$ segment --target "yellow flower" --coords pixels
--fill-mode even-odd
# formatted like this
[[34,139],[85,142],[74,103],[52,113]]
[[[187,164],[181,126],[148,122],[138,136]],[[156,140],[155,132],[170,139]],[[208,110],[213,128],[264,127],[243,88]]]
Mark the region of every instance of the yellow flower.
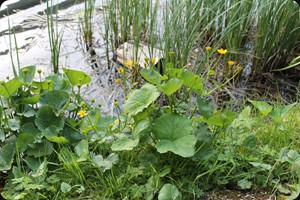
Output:
[[244,69],[240,66],[237,66],[236,70],[238,71],[236,72],[239,72],[243,70]]
[[121,79],[115,79],[115,83],[120,84],[121,84]]
[[234,61],[230,60],[229,59],[228,64],[230,66],[232,66],[236,63]]
[[133,65],[133,61],[128,61],[124,63],[126,67],[131,67]]
[[87,116],[87,114],[86,110],[81,110],[76,114],[78,114],[80,118],[82,118],[86,116]]
[[207,46],[205,47],[206,51],[210,51],[212,48],[209,46]]
[[119,124],[119,119],[117,119],[113,122],[117,125]]
[[150,61],[152,64],[155,64],[156,60],[156,58],[151,58]]
[[119,74],[123,74],[124,73],[124,69],[123,68],[119,68],[118,71]]
[[227,49],[224,49],[222,48],[217,50],[219,54],[220,53],[222,55],[226,54],[227,53]]

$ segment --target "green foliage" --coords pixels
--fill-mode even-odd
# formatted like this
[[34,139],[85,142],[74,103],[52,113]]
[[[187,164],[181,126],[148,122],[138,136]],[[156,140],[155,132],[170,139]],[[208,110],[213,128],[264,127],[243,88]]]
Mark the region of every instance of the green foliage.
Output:
[[165,184],[162,188],[159,193],[158,199],[161,200],[181,200],[182,198],[181,194],[178,190],[176,186],[169,184]]
[[[91,83],[74,80],[87,76],[83,73],[66,69],[67,74],[57,74],[46,77],[45,81],[38,82],[22,77],[23,82],[17,77],[9,88],[13,93],[2,95],[0,102],[1,127],[0,132],[0,170],[9,173],[9,179],[1,195],[8,199],[47,199],[92,198],[122,199],[126,198],[139,199],[187,199],[200,198],[205,191],[217,188],[222,188],[231,183],[243,190],[253,189],[260,187],[274,193],[272,189],[287,195],[297,188],[300,168],[299,143],[299,103],[285,105],[271,105],[262,101],[248,100],[253,106],[246,106],[241,112],[234,112],[227,108],[220,110],[215,109],[208,99],[201,78],[188,70],[170,67],[161,75],[154,69],[146,69],[141,73],[148,83],[130,93],[123,106],[124,110],[117,113],[117,116],[102,116],[101,110],[85,102],[81,104],[80,90],[74,93],[74,86]],[[36,69],[32,66],[28,71]]]
[[160,94],[159,95],[158,89],[154,86],[150,84],[146,84],[139,90],[137,90],[128,95],[128,99],[125,103],[124,106],[124,110],[126,113],[127,111],[129,116],[135,115],[141,112],[146,108],[158,98]]
[[171,114],[166,114],[156,120],[153,128],[153,132],[155,136],[158,141],[156,145],[158,152],[163,153],[170,151],[183,157],[189,157],[193,156],[195,152],[194,147],[196,143],[196,138],[192,134],[193,129],[192,127],[192,123],[187,117]]

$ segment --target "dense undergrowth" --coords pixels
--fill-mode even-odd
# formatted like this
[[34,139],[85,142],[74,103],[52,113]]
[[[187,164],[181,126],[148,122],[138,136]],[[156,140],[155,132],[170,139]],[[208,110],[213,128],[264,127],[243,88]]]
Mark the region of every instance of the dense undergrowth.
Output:
[[[237,84],[243,70],[241,52],[246,38],[254,36],[255,45],[254,58],[260,57],[259,61],[253,61],[256,75],[265,70],[280,68],[276,59],[289,60],[281,52],[298,48],[296,40],[292,45],[280,40],[284,30],[294,22],[299,25],[299,13],[291,2],[285,1],[281,7],[273,1],[269,4],[252,3],[245,1],[206,1],[170,1],[170,11],[164,13],[164,43],[158,42],[153,30],[158,5],[152,5],[152,1],[129,1],[121,0],[110,4],[107,11],[107,44],[116,45],[130,39],[142,38],[139,34],[143,33],[148,36],[149,48],[157,42],[164,46],[165,59],[161,64],[162,70],[157,70],[156,58],[147,58],[143,69],[133,60],[124,62],[124,66],[118,68],[118,77],[116,84],[122,86],[126,95],[125,103],[120,106],[118,100],[114,102],[115,116],[104,116],[101,112],[101,103],[93,99],[85,99],[82,92],[91,82],[91,77],[83,72],[59,67],[55,55],[59,56],[59,50],[61,43],[58,32],[53,33],[53,23],[49,24],[49,37],[52,41],[54,69],[54,73],[45,78],[41,78],[41,71],[34,66],[21,68],[14,78],[0,82],[0,125],[0,178],[4,188],[0,195],[7,199],[167,199],[199,199],[208,191],[229,188],[252,191],[263,191],[292,199],[298,195],[299,187],[300,157],[299,153],[300,109],[299,102],[283,104],[275,98],[273,102],[254,99],[245,99],[239,110],[232,110],[232,106],[211,104],[211,94],[222,89],[227,84]],[[88,44],[92,43],[90,21],[92,0],[85,3],[87,13],[82,24],[83,35]],[[269,35],[259,22],[279,19],[286,25],[277,34]],[[199,38],[203,39],[202,50],[194,68],[187,65],[195,44],[199,45]],[[249,15],[246,8],[255,13],[259,10],[256,27],[249,28],[253,15]],[[283,9],[282,13],[290,14],[294,17],[289,21],[277,14],[276,19],[271,13]],[[121,29],[121,38],[109,33]],[[262,11],[275,3],[269,14]],[[236,28],[246,32],[235,36]],[[271,36],[275,42],[267,48]],[[186,15],[178,15],[180,10],[184,10]],[[223,30],[225,24],[229,21],[231,25]],[[234,13],[239,13],[242,9],[242,15],[237,17]],[[216,27],[216,22],[222,18],[221,23]],[[117,30],[110,29],[113,24]],[[253,31],[257,31],[257,35],[252,35]],[[259,49],[265,52],[259,55]],[[129,33],[126,28],[134,31]]]

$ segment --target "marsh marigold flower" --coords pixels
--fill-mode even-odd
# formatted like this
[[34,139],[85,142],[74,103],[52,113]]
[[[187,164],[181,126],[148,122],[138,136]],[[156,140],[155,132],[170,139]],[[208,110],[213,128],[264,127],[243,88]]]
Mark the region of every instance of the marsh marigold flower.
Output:
[[232,66],[236,63],[234,61],[230,60],[228,61],[228,65]]
[[123,68],[119,68],[118,71],[119,74],[123,74],[124,73],[124,69]]
[[224,49],[222,48],[217,50],[219,54],[223,55],[227,53],[227,49]]
[[128,61],[124,63],[126,67],[131,67],[133,65],[133,61]]
[[82,118],[86,116],[87,116],[87,111],[85,110],[81,110],[77,113],[81,119]]
[[205,47],[206,51],[210,51],[212,48],[209,46],[207,46]]
[[120,84],[121,84],[121,79],[115,79],[115,83]]
[[156,58],[151,58],[150,61],[152,64],[155,64],[156,60]]
[[240,66],[237,66],[236,70],[238,71],[236,72],[239,72],[243,70],[244,69]]

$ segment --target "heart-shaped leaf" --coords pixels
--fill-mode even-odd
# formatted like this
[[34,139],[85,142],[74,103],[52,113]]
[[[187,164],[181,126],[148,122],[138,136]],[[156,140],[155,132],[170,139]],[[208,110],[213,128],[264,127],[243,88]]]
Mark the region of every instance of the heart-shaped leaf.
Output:
[[124,105],[124,111],[127,112],[128,112],[129,116],[133,116],[141,112],[146,108],[158,98],[160,94],[157,88],[153,85],[149,84],[145,84],[141,89],[137,90],[136,90],[130,94],[129,95],[127,100]]
[[139,140],[138,139],[134,140],[127,138],[123,137],[125,138],[122,138],[114,142],[113,143],[111,149],[114,151],[124,151],[128,150],[127,151],[131,150],[138,145]]
[[178,115],[172,114],[165,114],[157,120],[154,124],[153,128],[153,132],[158,140],[156,147],[159,153],[164,153],[170,151],[183,157],[189,157],[193,156],[195,152],[194,148],[197,140],[195,136],[191,134],[193,130],[191,121],[185,116]]
[[15,151],[15,144],[13,143],[7,143],[9,144],[5,144],[1,149],[0,147],[0,171],[3,171],[10,170],[12,164]]
[[287,115],[290,109],[294,107],[297,103],[292,103],[294,104],[284,105],[286,106],[282,105],[281,105],[277,107],[275,107],[269,115],[274,121],[279,122],[283,120]]
[[114,164],[118,163],[119,159],[118,155],[114,153],[112,153],[105,159],[103,159],[102,155],[98,155],[94,156],[91,158],[94,163],[95,164],[99,167],[103,167],[104,172],[105,171],[111,169]]
[[171,184],[165,184],[161,189],[159,192],[158,199],[159,200],[180,200],[182,199],[182,195],[181,194],[178,190],[176,186]]
[[39,99],[40,104],[44,106],[51,106],[57,113],[61,111],[66,105],[69,101],[69,96],[67,92],[63,91],[56,90],[52,90],[42,95]]
[[261,113],[262,114],[265,116],[266,116],[272,111],[273,107],[266,102],[264,101],[260,101],[248,100],[254,107],[258,109]]
[[179,79],[175,78],[171,78],[170,80],[160,86],[159,87],[163,93],[164,93],[168,96],[169,96],[175,92],[179,89],[180,89],[183,83],[183,81]]
[[78,162],[81,161],[85,161],[89,154],[89,145],[87,141],[85,140],[83,140],[79,142],[75,147],[75,153],[78,155],[79,159],[77,160]]
[[42,131],[47,128],[51,126],[55,126],[58,131],[62,130],[64,126],[64,118],[61,116],[56,116],[52,109],[52,107],[48,106],[42,106],[36,114],[35,124],[38,128],[38,129]]
[[140,73],[144,79],[145,78],[149,83],[156,85],[160,85],[160,83],[162,79],[162,78],[161,74],[154,69],[147,69],[145,68],[141,70]]
[[89,84],[91,81],[92,80],[90,76],[85,73],[81,71],[70,69],[63,68],[64,73],[65,73],[68,78],[70,82],[73,86],[80,86],[85,84]]
[[27,66],[29,67],[25,67],[21,69],[20,68],[19,74],[20,80],[25,83],[30,83],[32,82],[35,75],[36,69],[36,67],[34,66]]
[[229,124],[236,118],[236,114],[234,112],[227,110],[223,113],[218,113],[210,117],[207,121],[207,122],[209,125],[213,125],[222,127]]
[[16,79],[13,79],[7,82],[2,82],[2,84],[0,86],[0,95],[6,98],[9,98],[11,96],[21,87],[22,83],[19,79],[15,78]]

